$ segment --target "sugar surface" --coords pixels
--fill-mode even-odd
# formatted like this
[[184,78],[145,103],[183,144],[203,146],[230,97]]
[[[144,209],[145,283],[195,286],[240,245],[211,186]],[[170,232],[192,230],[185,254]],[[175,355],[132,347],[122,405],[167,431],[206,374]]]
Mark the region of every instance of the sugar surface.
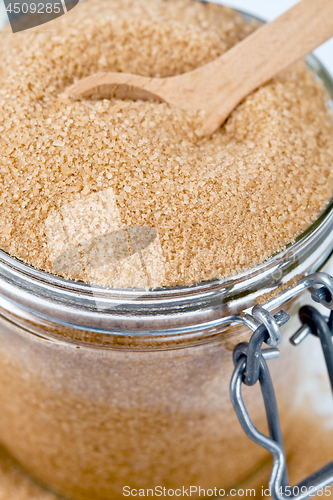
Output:
[[[333,185],[333,120],[327,104],[329,96],[302,63],[298,63],[245,99],[213,137],[199,139],[196,134],[198,118],[164,104],[138,101],[75,99],[62,95],[66,87],[78,79],[98,71],[123,71],[162,77],[182,73],[211,61],[251,33],[256,28],[230,9],[183,0],[92,0],[82,3],[65,16],[49,24],[47,33],[41,28],[5,37],[0,49],[0,186],[0,245],[2,249],[35,267],[68,277],[114,286],[167,286],[193,283],[232,274],[261,262],[293,240],[315,219],[331,197]],[[91,200],[111,191],[114,199],[112,230],[132,226],[149,226],[157,229],[159,241],[138,274],[143,255],[130,257],[125,271],[119,273],[118,264],[92,272],[81,263],[71,270],[54,266],[54,248],[48,236],[48,229],[55,219],[64,224],[64,214],[72,204],[79,207],[82,200],[89,199],[89,214],[80,212],[91,232],[90,238],[102,233],[100,227],[111,218],[91,217]],[[153,270],[147,279],[149,261]]]

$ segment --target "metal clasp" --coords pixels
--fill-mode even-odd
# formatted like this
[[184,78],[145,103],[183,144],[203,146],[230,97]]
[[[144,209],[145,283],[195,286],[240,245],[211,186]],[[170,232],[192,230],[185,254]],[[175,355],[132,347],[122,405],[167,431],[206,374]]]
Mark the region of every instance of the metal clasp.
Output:
[[[278,409],[273,385],[266,360],[279,356],[279,351],[275,348],[262,350],[262,343],[272,346],[278,345],[281,341],[280,326],[288,322],[289,316],[282,310],[273,316],[263,307],[255,306],[252,311],[252,315],[246,315],[243,319],[243,323],[250,327],[254,331],[250,341],[238,344],[234,350],[233,357],[235,368],[231,381],[230,388],[231,400],[243,430],[252,440],[272,453],[273,459],[273,465],[269,483],[270,493],[274,500],[285,500],[292,498],[298,500],[304,500],[313,496],[314,492],[329,486],[333,484],[333,461],[294,487],[290,487],[288,477]],[[333,310],[327,320],[316,308],[309,306],[300,308],[299,315],[303,326],[289,339],[293,345],[298,345],[310,332],[320,338],[333,391],[333,345],[332,341],[333,329]],[[287,299],[298,294],[305,289],[309,289],[314,300],[329,309],[333,309],[333,278],[325,273],[316,273],[300,280],[292,291],[283,292]],[[264,402],[269,431],[269,437],[258,431],[252,422],[245,406],[242,395],[242,383],[253,386],[259,379]]]

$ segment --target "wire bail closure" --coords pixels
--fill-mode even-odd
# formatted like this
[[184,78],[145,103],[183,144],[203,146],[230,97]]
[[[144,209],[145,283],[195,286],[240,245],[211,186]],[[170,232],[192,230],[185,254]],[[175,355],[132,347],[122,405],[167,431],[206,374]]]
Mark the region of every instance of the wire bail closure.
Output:
[[[280,344],[282,337],[280,327],[289,320],[289,315],[281,310],[273,316],[267,309],[257,305],[252,310],[252,315],[248,314],[241,317],[235,317],[236,324],[242,322],[253,331],[250,341],[241,343],[236,346],[233,353],[233,359],[235,367],[230,384],[230,397],[240,423],[246,434],[256,443],[271,452],[273,457],[273,465],[269,482],[270,494],[274,500],[286,500],[292,498],[296,500],[304,500],[314,496],[314,492],[329,486],[333,485],[333,461],[297,485],[292,488],[289,483],[278,409],[274,388],[266,360],[278,357],[280,353],[276,346]],[[327,320],[315,307],[305,306],[299,310],[299,316],[303,326],[291,337],[290,342],[296,346],[310,333],[318,337],[321,342],[333,392],[333,310]],[[280,299],[285,296],[286,300],[297,295],[308,288],[313,300],[329,309],[333,309],[333,278],[326,273],[315,273],[301,279],[292,291],[287,290],[280,295]],[[269,431],[269,437],[258,431],[252,422],[245,406],[242,394],[242,383],[251,386],[259,381],[264,402]],[[263,343],[267,344],[270,348],[262,350]],[[298,493],[294,494],[296,487]]]

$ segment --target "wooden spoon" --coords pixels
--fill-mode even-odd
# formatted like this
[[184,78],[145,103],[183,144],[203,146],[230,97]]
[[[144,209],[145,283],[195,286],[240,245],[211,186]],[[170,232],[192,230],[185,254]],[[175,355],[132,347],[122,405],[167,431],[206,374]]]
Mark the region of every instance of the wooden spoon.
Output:
[[78,81],[65,91],[70,95],[80,97],[93,96],[103,98],[111,97],[163,101],[182,109],[194,112],[203,111],[201,135],[211,135],[226,119],[242,99],[290,65],[305,56],[328,39],[333,36],[333,0],[303,0],[271,23],[265,25],[215,60],[195,70],[176,76],[164,78],[153,78],[123,73],[97,73]]

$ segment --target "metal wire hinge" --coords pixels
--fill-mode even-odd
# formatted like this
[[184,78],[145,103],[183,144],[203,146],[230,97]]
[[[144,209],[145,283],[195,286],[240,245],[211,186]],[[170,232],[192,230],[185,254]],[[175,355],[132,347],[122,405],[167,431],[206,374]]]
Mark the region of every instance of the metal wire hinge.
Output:
[[[252,315],[239,316],[235,317],[235,322],[247,325],[253,332],[250,341],[241,343],[236,346],[233,353],[235,369],[231,380],[230,389],[231,400],[243,430],[252,440],[272,453],[273,465],[269,483],[270,494],[273,500],[284,500],[292,498],[298,500],[304,500],[314,496],[315,492],[333,484],[333,462],[312,475],[294,487],[289,485],[283,441],[277,404],[273,384],[266,361],[279,356],[279,350],[275,347],[280,344],[282,337],[280,327],[289,320],[289,315],[281,310],[273,316],[263,307],[256,305],[252,310]],[[298,313],[303,326],[289,339],[293,345],[298,345],[310,333],[320,338],[333,392],[333,278],[325,273],[316,273],[300,280],[292,292],[288,291],[283,292],[287,300],[308,288],[311,293],[312,299],[328,308],[331,312],[328,320],[315,308],[311,306],[303,306]],[[242,383],[251,386],[259,382],[261,387],[266,413],[269,431],[269,437],[258,431],[252,422],[245,406],[242,395]],[[267,344],[270,348],[262,350],[263,343]]]

